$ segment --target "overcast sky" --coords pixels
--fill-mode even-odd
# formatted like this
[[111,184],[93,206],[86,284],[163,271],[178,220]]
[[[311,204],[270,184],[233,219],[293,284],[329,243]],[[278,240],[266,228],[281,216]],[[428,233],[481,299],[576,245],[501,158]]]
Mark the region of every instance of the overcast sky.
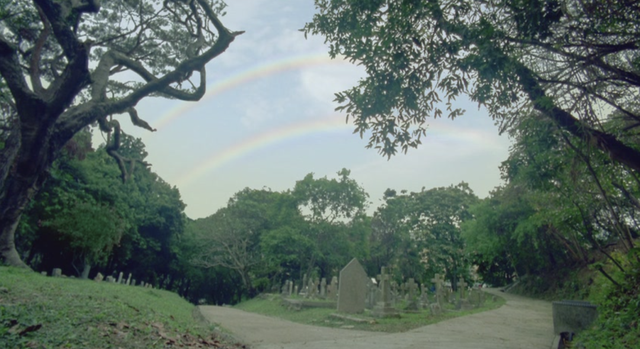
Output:
[[334,177],[341,168],[350,168],[352,177],[371,195],[371,207],[377,207],[385,189],[417,191],[467,181],[478,196],[484,197],[501,182],[498,167],[507,157],[510,142],[506,136],[501,136],[485,110],[470,102],[461,100],[455,104],[467,110],[465,115],[453,121],[446,119],[432,120],[421,147],[387,160],[372,149],[364,149],[367,141],[352,133],[353,126],[345,124],[345,116],[335,112],[334,93],[352,87],[362,75],[362,69],[342,61],[329,59],[327,48],[320,37],[305,38],[299,29],[313,17],[313,0],[229,0],[223,22],[231,31],[246,30],[245,34],[237,37],[228,50],[207,66],[208,94],[197,104],[159,99],[145,100],[138,105],[139,115],[159,130],[155,134],[136,128],[123,119],[124,131],[142,139],[146,145],[152,169],[170,184],[178,187],[190,218],[206,217],[225,205],[232,195],[246,187],[258,189],[266,187],[278,191],[290,189],[308,173],[313,172],[316,177]]

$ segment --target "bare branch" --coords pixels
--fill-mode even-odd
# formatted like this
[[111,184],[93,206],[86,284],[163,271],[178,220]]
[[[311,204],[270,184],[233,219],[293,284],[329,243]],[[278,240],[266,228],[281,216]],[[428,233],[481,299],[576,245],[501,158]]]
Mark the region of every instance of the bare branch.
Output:
[[46,103],[30,90],[23,74],[16,54],[17,50],[14,46],[7,42],[0,32],[0,73],[6,82],[15,101],[17,111],[21,118],[32,118],[37,112],[37,110],[42,110]]

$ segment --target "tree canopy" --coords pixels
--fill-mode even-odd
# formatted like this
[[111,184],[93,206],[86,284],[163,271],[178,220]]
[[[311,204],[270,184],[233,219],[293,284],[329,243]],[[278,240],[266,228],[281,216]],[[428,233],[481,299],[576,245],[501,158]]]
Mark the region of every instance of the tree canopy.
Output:
[[3,262],[24,266],[15,249],[14,234],[24,208],[45,180],[47,171],[65,144],[78,132],[88,125],[97,123],[102,131],[113,134],[105,151],[117,161],[123,179],[127,179],[136,161],[121,154],[120,142],[121,134],[120,125],[113,115],[127,114],[135,126],[155,131],[150,125],[139,117],[135,107],[143,98],[157,97],[196,101],[204,95],[206,88],[206,64],[222,53],[241,32],[233,32],[224,27],[219,18],[225,6],[221,0],[172,1],[109,1],[1,0],[0,5],[0,101],[2,116],[2,160],[0,168],[0,254]]
[[530,1],[512,0],[487,1],[463,0],[406,0],[400,1],[316,0],[317,15],[303,29],[306,34],[319,34],[325,37],[331,56],[343,55],[365,68],[367,75],[354,87],[336,94],[336,100],[355,124],[361,136],[371,130],[369,146],[376,146],[384,156],[417,146],[426,131],[428,117],[457,117],[464,112],[454,103],[463,93],[486,108],[505,131],[521,116],[536,112],[553,121],[560,127],[600,149],[615,161],[640,172],[640,153],[636,143],[603,126],[602,120],[618,119],[632,130],[639,125],[640,69],[638,12],[640,8],[637,2],[593,2],[549,0]]

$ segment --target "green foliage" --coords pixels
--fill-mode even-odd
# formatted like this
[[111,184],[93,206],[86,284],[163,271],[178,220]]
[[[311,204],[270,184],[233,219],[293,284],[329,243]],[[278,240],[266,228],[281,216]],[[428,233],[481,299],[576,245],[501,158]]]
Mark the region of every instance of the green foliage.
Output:
[[[79,273],[81,267],[96,267],[105,274],[118,270],[133,273],[138,279],[158,285],[165,280],[178,279],[179,272],[175,248],[176,241],[184,229],[184,205],[176,188],[172,188],[154,173],[144,166],[134,167],[130,181],[122,184],[118,167],[103,147],[94,151],[91,147],[90,133],[85,131],[78,134],[65,147],[62,154],[51,171],[51,176],[24,215],[18,234],[21,249],[28,252],[27,262],[37,269],[49,270],[60,266],[67,274]],[[146,155],[143,142],[123,134],[121,152],[142,161]]]
[[298,210],[305,217],[305,227],[302,234],[314,242],[315,250],[305,261],[306,270],[303,272],[310,276],[323,276],[330,277],[337,274],[342,267],[353,257],[362,258],[367,255],[358,253],[367,253],[362,249],[355,246],[365,246],[368,229],[362,225],[365,210],[367,206],[368,195],[362,187],[353,179],[349,178],[350,170],[342,169],[337,173],[338,179],[314,178],[312,173],[306,175],[304,179],[297,181],[291,194],[296,202]]
[[444,272],[455,287],[458,278],[467,274],[467,262],[460,228],[463,223],[472,218],[469,207],[478,200],[467,184],[463,182],[454,186],[436,188],[398,195],[393,191],[388,190],[385,196],[385,204],[378,209],[372,221],[371,256],[380,264],[375,267],[390,266],[398,278],[412,277],[418,280],[425,280],[426,276]]
[[368,252],[367,241],[369,230],[369,221],[364,215],[367,194],[354,180],[349,178],[349,171],[344,169],[338,173],[339,179],[314,179],[312,174],[297,182],[293,191],[275,192],[268,190],[245,189],[235,194],[229,201],[228,205],[207,218],[190,222],[186,237],[191,247],[183,249],[185,255],[195,268],[221,268],[233,272],[241,281],[241,286],[236,286],[236,292],[251,297],[259,291],[279,286],[286,280],[301,280],[304,274],[315,277],[332,277],[353,257],[365,258]]
[[623,258],[616,256],[622,260],[630,260],[629,264],[625,265],[627,272],[623,274],[609,265],[608,268],[621,283],[620,287],[613,285],[601,275],[592,286],[593,291],[592,300],[598,304],[598,312],[599,316],[592,328],[587,331],[580,333],[574,342],[582,344],[588,348],[637,348],[640,344],[640,289],[636,286],[640,285],[640,263],[636,257],[630,256]]
[[55,230],[61,234],[61,238],[68,241],[67,245],[79,254],[92,263],[104,262],[109,255],[114,246],[119,243],[123,233],[125,224],[113,209],[107,206],[94,203],[84,202],[75,202],[63,212],[55,216],[54,218],[43,223],[43,227],[48,227]]
[[592,144],[617,161],[639,170],[639,152],[634,148],[619,142],[618,133],[600,130],[600,122],[612,119],[607,110],[619,110],[627,120],[638,120],[639,66],[631,63],[632,58],[637,56],[639,49],[635,43],[639,34],[636,13],[640,9],[637,3],[613,2],[562,2],[555,0],[502,0],[489,2],[466,0],[401,1],[315,0],[317,14],[303,29],[305,35],[316,34],[325,37],[331,57],[341,56],[365,68],[366,74],[353,88],[336,93],[337,109],[346,113],[353,121],[360,136],[370,135],[368,146],[377,148],[381,154],[389,156],[419,145],[427,130],[427,118],[449,117],[453,119],[465,112],[453,103],[464,94],[487,108],[492,118],[501,123],[503,130],[511,128],[512,123],[534,110],[574,135],[593,139]]
[[161,290],[61,278],[48,278],[36,273],[0,266],[0,287],[7,288],[0,295],[0,348],[6,349],[23,348],[164,348],[168,345],[180,345],[187,347],[202,345],[201,338],[213,342],[219,340],[212,335],[213,328],[196,322],[192,316],[193,306],[173,293]]

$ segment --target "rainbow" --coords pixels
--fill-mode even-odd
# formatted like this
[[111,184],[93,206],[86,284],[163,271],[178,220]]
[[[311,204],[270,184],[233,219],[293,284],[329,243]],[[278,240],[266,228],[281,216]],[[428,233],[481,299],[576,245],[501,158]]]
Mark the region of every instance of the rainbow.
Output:
[[338,65],[346,65],[351,64],[341,56],[334,59],[330,58],[326,52],[309,55],[290,57],[283,59],[273,60],[251,66],[246,69],[234,72],[223,78],[209,81],[207,85],[207,91],[204,97],[198,102],[182,102],[175,108],[164,114],[156,121],[154,121],[154,127],[161,129],[182,116],[187,115],[189,111],[203,104],[217,95],[254,80],[261,79],[276,74],[287,71],[297,70],[308,67],[337,64]]
[[[228,164],[243,158],[257,150],[289,141],[293,139],[301,139],[312,134],[348,131],[352,134],[355,127],[351,122],[347,123],[344,115],[334,114],[322,118],[293,124],[280,128],[276,128],[240,141],[220,151],[212,153],[207,159],[179,175],[176,179],[172,180],[178,187],[184,188],[192,184],[195,180]],[[423,139],[423,143],[435,141],[446,144],[460,144],[464,147],[472,147],[480,144],[491,149],[500,149],[505,148],[485,131],[474,128],[456,127],[454,121],[443,122],[439,120],[434,120],[434,124],[430,126],[427,132],[427,137]],[[421,148],[427,149],[427,144],[423,144]]]
[[252,138],[245,139],[219,152],[215,152],[206,160],[202,162],[195,167],[185,172],[172,181],[179,187],[184,188],[206,173],[214,171],[235,160],[242,158],[256,150],[267,147],[293,139],[303,138],[311,134],[327,132],[340,132],[346,130],[352,131],[355,127],[352,124],[345,122],[345,116],[336,114],[331,115],[331,116],[304,122],[292,124],[282,128],[277,128],[260,134]]

